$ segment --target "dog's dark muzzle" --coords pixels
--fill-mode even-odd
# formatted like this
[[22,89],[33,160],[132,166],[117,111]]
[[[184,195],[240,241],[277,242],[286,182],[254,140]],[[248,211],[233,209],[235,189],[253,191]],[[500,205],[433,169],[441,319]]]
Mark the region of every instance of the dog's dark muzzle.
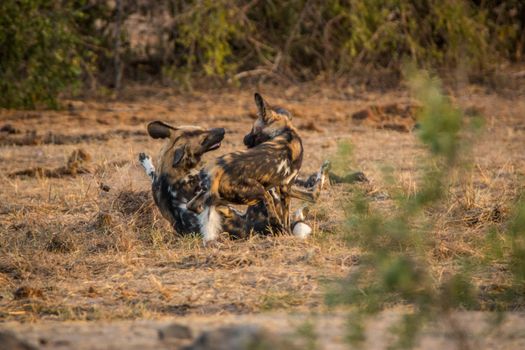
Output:
[[244,145],[250,148],[254,146],[255,139],[255,135],[251,133],[250,133],[246,135],[245,136],[243,140]]
[[207,138],[203,141],[202,146],[202,153],[212,151],[217,149],[221,146],[221,142],[224,138],[225,134],[225,129],[223,128],[214,128],[209,131],[209,134]]
[[260,144],[269,140],[269,136],[265,135],[266,134],[260,133],[256,134],[252,132],[251,132],[245,136],[243,140],[244,145],[250,148],[254,147]]

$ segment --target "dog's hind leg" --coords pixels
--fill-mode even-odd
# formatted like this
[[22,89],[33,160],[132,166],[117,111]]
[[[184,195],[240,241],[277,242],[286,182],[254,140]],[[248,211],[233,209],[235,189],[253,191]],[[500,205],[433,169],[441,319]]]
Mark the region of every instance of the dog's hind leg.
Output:
[[150,156],[144,153],[140,153],[139,156],[139,161],[144,169],[146,173],[150,178],[153,183],[156,180],[157,176],[155,170],[155,168],[151,160]]
[[331,164],[327,159],[321,166],[317,172],[310,175],[307,179],[296,178],[293,185],[303,187],[309,189],[315,188],[318,184],[322,187],[328,175]]
[[289,195],[294,198],[314,203],[316,202],[320,194],[322,188],[324,184],[330,167],[330,161],[325,161],[320,168],[317,173],[312,174],[307,180],[296,180],[290,188]]

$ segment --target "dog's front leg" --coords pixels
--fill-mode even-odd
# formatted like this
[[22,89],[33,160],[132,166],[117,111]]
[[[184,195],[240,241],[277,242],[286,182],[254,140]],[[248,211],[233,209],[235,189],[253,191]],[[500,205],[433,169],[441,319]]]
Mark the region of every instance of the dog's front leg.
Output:
[[157,178],[154,165],[153,164],[150,156],[144,153],[140,153],[139,156],[139,161],[144,169],[146,173],[150,178],[152,182],[155,182]]
[[281,199],[282,220],[284,228],[284,229],[286,233],[291,233],[290,211],[291,198],[290,197],[289,191],[289,187],[285,186],[280,187]]

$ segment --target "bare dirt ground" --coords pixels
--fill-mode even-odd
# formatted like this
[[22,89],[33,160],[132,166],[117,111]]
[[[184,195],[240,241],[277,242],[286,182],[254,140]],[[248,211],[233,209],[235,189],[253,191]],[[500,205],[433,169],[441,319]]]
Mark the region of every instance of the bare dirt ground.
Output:
[[[386,210],[392,205],[383,172],[384,165],[392,166],[398,185],[409,191],[415,190],[420,169],[418,160],[427,153],[412,131],[414,121],[409,110],[413,103],[405,91],[358,93],[351,89],[336,90],[331,88],[283,89],[267,86],[259,89],[270,102],[291,109],[303,138],[305,150],[303,173],[314,172],[325,158],[333,159],[335,172],[363,171],[369,183],[327,185],[318,204],[311,206],[309,222],[315,232],[306,242],[289,237],[254,237],[246,241],[227,241],[221,247],[205,248],[196,237],[176,238],[151,202],[148,179],[136,161],[139,151],[156,155],[162,143],[149,138],[144,130],[148,121],[163,120],[174,125],[191,124],[228,129],[222,149],[207,155],[211,157],[242,147],[242,137],[250,130],[254,108],[252,90],[212,92],[178,93],[163,89],[129,92],[119,102],[67,101],[63,111],[0,111],[0,329],[9,329],[44,348],[117,348],[123,339],[137,348],[161,348],[155,329],[173,321],[190,325],[194,331],[219,324],[256,322],[289,334],[315,314],[315,323],[321,347],[330,348],[344,345],[344,315],[326,308],[323,297],[331,282],[347,275],[359,262],[360,251],[344,239],[344,213],[347,199],[356,188],[364,189],[375,205]],[[436,270],[445,275],[451,258],[462,254],[476,254],[474,241],[488,225],[506,215],[511,201],[522,186],[525,172],[525,98],[504,98],[478,87],[469,87],[453,95],[453,101],[469,114],[482,114],[485,129],[474,141],[471,156],[472,177],[465,188],[451,190],[450,207],[435,218],[437,242],[433,256]],[[523,343],[523,315],[510,315],[515,322],[503,323],[504,331],[496,335],[481,331],[485,321],[480,313],[458,314],[460,321],[472,328],[472,346],[511,348]],[[350,141],[353,146],[350,159],[337,158],[338,142]],[[436,344],[448,344],[447,332],[435,330],[424,334]],[[505,283],[497,270],[479,285]],[[371,340],[370,348],[382,348],[386,340]],[[375,328],[380,335],[385,326],[378,322]],[[519,335],[499,337],[506,332]]]

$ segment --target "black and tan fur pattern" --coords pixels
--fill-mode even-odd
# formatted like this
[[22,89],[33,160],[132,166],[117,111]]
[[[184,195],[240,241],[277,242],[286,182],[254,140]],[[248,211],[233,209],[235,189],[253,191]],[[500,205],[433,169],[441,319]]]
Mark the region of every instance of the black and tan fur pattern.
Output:
[[[250,134],[245,137],[245,142],[250,148],[246,150],[228,154],[216,159],[212,166],[200,172],[202,189],[198,195],[188,203],[188,209],[198,212],[201,222],[201,232],[206,241],[215,239],[222,228],[220,218],[216,212],[216,207],[229,203],[251,205],[262,202],[266,208],[269,220],[272,225],[283,231],[290,231],[290,199],[289,192],[292,184],[297,177],[303,158],[303,148],[301,139],[292,124],[288,113],[281,109],[271,108],[261,95],[255,93],[255,100],[258,110],[258,118],[255,122]],[[273,197],[269,190],[276,189],[278,198]],[[275,205],[275,199],[280,202],[280,206]]]
[[[143,153],[139,154],[139,160],[152,182],[153,197],[163,216],[170,222],[177,233],[181,234],[196,233],[200,231],[197,215],[186,208],[187,203],[198,192],[200,179],[197,174],[203,154],[218,148],[224,136],[224,129],[206,129],[194,126],[174,127],[159,121],[148,124],[148,133],[153,138],[166,140],[160,152],[157,171],[153,165],[150,157]],[[217,211],[220,217],[223,232],[227,232],[233,237],[244,237],[250,233],[269,234],[272,228],[268,220],[268,216],[264,203],[259,203],[248,208],[245,214],[227,206],[219,207]],[[309,187],[314,188],[319,187],[323,167],[319,172],[310,176],[307,180],[296,180]]]

